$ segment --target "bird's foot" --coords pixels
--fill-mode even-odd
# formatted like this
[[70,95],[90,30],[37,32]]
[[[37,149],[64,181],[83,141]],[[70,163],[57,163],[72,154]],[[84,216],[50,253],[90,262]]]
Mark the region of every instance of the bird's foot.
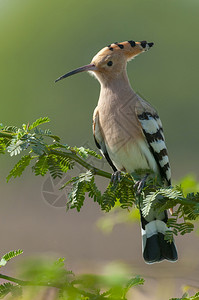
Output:
[[144,187],[147,179],[149,175],[150,174],[146,174],[142,179],[138,181],[134,184],[134,188],[137,189],[137,194],[140,195],[142,191],[142,190]]
[[111,177],[111,181],[113,184],[117,184],[116,183],[121,181],[121,171],[118,171],[118,170],[114,172]]

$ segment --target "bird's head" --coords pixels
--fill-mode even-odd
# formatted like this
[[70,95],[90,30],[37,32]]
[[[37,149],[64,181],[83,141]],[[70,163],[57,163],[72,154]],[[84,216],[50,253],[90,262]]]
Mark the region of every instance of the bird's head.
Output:
[[133,58],[139,54],[150,49],[153,45],[153,43],[148,43],[145,41],[140,42],[128,41],[119,43],[115,43],[108,46],[99,51],[93,58],[90,64],[79,68],[72,71],[58,78],[55,82],[56,82],[62,79],[81,72],[88,71],[92,72],[96,76],[100,82],[106,82],[112,79],[117,77],[125,71],[126,67],[126,63]]

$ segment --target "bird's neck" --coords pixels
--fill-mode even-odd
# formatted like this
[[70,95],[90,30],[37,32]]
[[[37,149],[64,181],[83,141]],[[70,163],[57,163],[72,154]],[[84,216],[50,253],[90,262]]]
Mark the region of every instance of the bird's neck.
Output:
[[101,84],[101,88],[99,102],[110,101],[121,101],[121,99],[126,100],[124,99],[129,99],[129,100],[135,96],[136,94],[133,90],[129,82],[129,80],[126,71],[125,71],[118,76],[111,79],[111,80],[100,82]]

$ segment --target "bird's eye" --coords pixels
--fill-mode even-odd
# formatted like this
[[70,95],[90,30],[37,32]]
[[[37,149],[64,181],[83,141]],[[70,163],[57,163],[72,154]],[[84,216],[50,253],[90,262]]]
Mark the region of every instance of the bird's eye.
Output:
[[112,66],[113,64],[113,62],[112,61],[108,61],[107,66]]

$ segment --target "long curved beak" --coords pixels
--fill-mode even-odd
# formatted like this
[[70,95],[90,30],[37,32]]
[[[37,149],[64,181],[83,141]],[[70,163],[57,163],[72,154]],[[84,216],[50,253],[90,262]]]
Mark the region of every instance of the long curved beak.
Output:
[[66,75],[63,75],[56,79],[55,82],[56,82],[63,79],[78,73],[86,71],[92,71],[97,70],[96,66],[93,64],[88,64],[90,65],[86,65],[82,67],[76,69],[70,72],[65,74]]

